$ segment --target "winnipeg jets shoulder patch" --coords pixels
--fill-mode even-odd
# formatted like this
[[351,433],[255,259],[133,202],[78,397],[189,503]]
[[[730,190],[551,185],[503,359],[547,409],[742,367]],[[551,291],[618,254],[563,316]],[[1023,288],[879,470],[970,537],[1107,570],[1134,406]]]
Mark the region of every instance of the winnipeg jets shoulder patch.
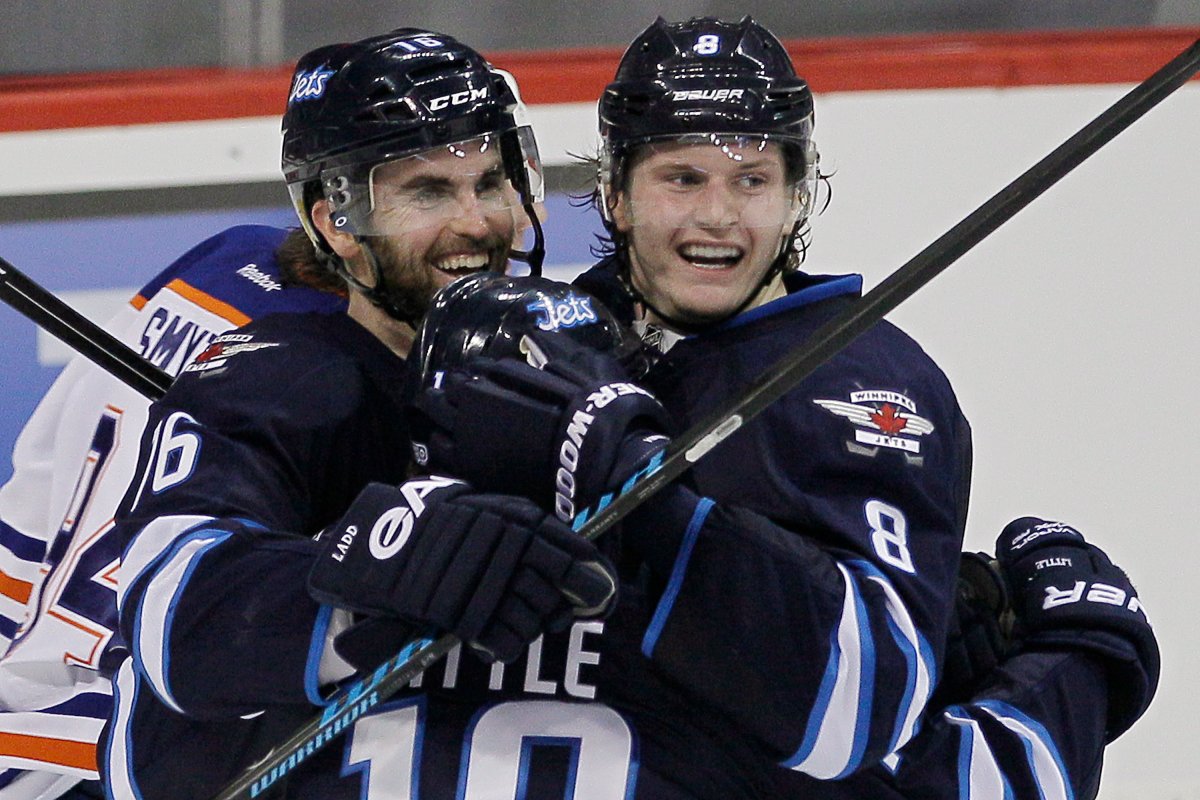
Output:
[[848,400],[830,399],[814,399],[813,402],[836,416],[846,419],[853,425],[853,441],[846,441],[849,451],[865,455],[875,455],[880,447],[904,451],[911,459],[921,454],[921,437],[934,432],[934,426],[930,420],[917,414],[916,404],[903,394],[884,390],[864,390],[851,392]]

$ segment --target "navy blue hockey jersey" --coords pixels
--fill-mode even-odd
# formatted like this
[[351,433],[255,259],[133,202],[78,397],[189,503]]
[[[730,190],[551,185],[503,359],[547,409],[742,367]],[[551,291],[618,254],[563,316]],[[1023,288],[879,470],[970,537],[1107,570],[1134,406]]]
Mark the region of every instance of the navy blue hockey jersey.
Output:
[[[306,594],[305,582],[316,544],[310,537],[335,520],[368,481],[401,482],[408,462],[409,445],[399,399],[405,363],[345,314],[271,315],[220,337],[185,370],[161,401],[152,406],[135,478],[121,506],[116,531],[127,543],[118,598],[122,632],[132,653],[114,680],[117,711],[106,732],[107,743],[102,768],[117,797],[180,797],[179,776],[202,771],[189,784],[190,796],[205,797],[250,757],[282,739],[320,703],[309,669],[312,643],[323,641],[322,625],[329,619]],[[266,708],[274,710],[254,722],[238,719]],[[201,719],[221,721],[206,728]]]
[[[681,531],[670,560],[648,554],[666,587],[641,648],[654,665],[706,705],[721,711],[774,761],[819,779],[838,779],[879,761],[911,739],[934,685],[953,598],[969,486],[970,432],[945,376],[914,342],[889,323],[880,322],[693,466],[689,481],[704,501],[694,508],[650,514],[656,524],[678,517]],[[789,296],[743,314],[719,328],[677,343],[645,381],[684,427],[722,407],[858,295],[862,281],[856,276],[821,278],[794,275]]]
[[[641,562],[609,541],[621,563],[621,599],[613,615],[537,641],[513,665],[484,664],[459,648],[393,699],[373,706],[344,737],[269,787],[288,798],[645,798],[866,797],[895,779],[877,764],[913,738],[936,678],[965,515],[970,435],[945,378],[915,344],[891,327],[882,325],[702,462],[691,482],[703,499],[663,538],[671,543]],[[131,489],[119,528],[131,541],[122,593],[122,627],[135,653],[117,676],[118,712],[109,728],[106,770],[115,797],[207,797],[313,715],[327,689],[316,678],[330,611],[310,601],[303,585],[315,551],[309,536],[334,519],[368,480],[400,481],[408,450],[391,387],[398,387],[400,367],[348,320],[281,323],[267,318],[231,339],[181,380],[155,411],[156,430],[144,440],[141,482]],[[664,402],[686,420],[716,406],[858,292],[857,279],[817,280],[705,337],[683,344],[651,377]],[[958,773],[956,741],[945,738],[936,771]],[[963,797],[947,779],[945,797]]]

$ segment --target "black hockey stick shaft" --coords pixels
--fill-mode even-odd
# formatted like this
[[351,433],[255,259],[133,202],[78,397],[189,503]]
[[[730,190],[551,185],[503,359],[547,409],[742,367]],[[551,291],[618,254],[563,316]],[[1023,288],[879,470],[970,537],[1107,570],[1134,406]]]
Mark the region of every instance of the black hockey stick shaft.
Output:
[[[714,447],[788,391],[950,265],[1105,144],[1190,79],[1200,68],[1200,39],[889,276],[846,311],[832,319],[763,374],[733,404],[698,423],[672,442],[657,470],[637,482],[582,525],[579,532],[590,539],[599,536],[663,486],[678,477]],[[323,715],[304,726],[216,796],[214,800],[255,797],[352,724],[355,719],[396,692],[459,643],[452,634],[435,639],[418,639],[371,674],[338,691]]]
[[168,374],[144,359],[129,347],[43,288],[4,259],[0,257],[0,299],[65,343],[149,399],[155,400],[163,395],[173,381]]

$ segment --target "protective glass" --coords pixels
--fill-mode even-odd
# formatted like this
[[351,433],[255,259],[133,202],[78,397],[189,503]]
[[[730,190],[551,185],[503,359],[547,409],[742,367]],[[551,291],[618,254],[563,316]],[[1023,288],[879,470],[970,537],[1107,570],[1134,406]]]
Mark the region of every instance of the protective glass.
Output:
[[811,213],[816,184],[816,152],[810,143],[801,163],[799,150],[793,146],[786,148],[770,137],[700,134],[652,141],[636,148],[625,168],[622,198],[626,209],[625,224],[631,227],[643,226],[714,229],[727,228],[780,228],[794,224]]
[[524,203],[542,201],[543,184],[540,161],[530,129],[522,129],[505,135],[486,135],[442,146],[375,165],[367,173],[365,186],[346,186],[358,202],[347,203],[335,223],[362,236],[402,236],[416,231],[440,228],[459,218],[510,219],[518,229],[523,228]]

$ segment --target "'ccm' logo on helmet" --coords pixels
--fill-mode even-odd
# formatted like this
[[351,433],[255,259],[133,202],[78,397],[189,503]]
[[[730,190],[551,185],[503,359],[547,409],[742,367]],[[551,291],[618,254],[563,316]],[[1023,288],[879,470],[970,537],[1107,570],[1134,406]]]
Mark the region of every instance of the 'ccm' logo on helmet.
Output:
[[672,99],[677,102],[688,100],[700,100],[727,101],[738,100],[745,94],[743,89],[713,89],[711,90],[692,90],[674,91]]
[[487,97],[488,91],[488,87],[485,86],[478,89],[471,89],[453,93],[449,95],[435,98],[429,104],[430,109],[435,111],[443,109],[448,106],[464,104],[469,102]]
[[334,74],[333,70],[328,69],[323,65],[309,72],[298,74],[288,100],[289,104],[294,101],[319,98],[323,95],[327,84],[328,78]]

